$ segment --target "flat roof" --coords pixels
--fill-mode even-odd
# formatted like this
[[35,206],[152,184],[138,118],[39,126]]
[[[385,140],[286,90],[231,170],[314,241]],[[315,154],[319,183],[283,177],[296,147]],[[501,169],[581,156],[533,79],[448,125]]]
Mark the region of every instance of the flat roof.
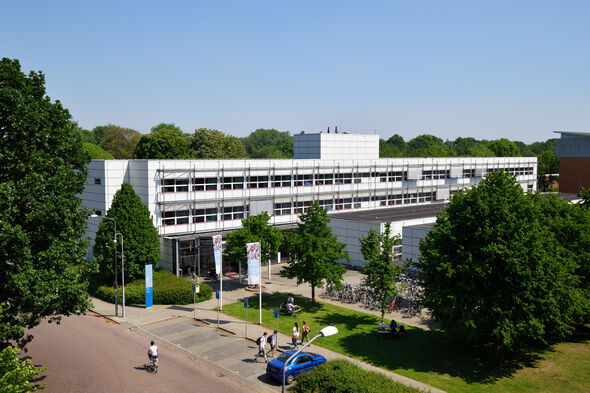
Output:
[[437,216],[440,211],[448,206],[448,203],[444,202],[445,203],[433,203],[422,205],[407,206],[388,208],[351,212],[337,213],[329,214],[329,218],[351,220],[365,222],[390,222],[424,218]]
[[554,133],[566,134],[573,135],[587,136],[590,137],[590,132],[571,131],[554,131]]

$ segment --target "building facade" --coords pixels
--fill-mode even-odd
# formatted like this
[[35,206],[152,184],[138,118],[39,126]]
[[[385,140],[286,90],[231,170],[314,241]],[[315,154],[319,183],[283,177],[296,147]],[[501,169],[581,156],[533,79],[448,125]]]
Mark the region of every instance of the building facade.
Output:
[[[114,195],[124,181],[130,183],[150,211],[161,240],[161,266],[179,274],[190,270],[201,273],[213,264],[211,235],[224,234],[241,227],[242,218],[268,211],[272,225],[286,228],[295,226],[299,214],[306,212],[310,205],[316,202],[331,214],[444,202],[454,193],[476,184],[491,171],[503,170],[515,175],[525,191],[536,190],[536,157],[484,158],[408,158],[358,159],[351,152],[348,159],[265,159],[213,160],[93,160],[88,166],[89,172],[82,205],[94,210],[97,215],[104,215],[110,207]],[[98,219],[89,219],[88,236],[93,240],[99,223]],[[337,137],[348,134],[327,134]],[[378,144],[372,147],[378,152]]]
[[590,188],[590,132],[571,132],[559,131],[561,138],[556,141],[556,156],[560,159],[559,193],[570,193],[577,194],[583,186],[585,188]]

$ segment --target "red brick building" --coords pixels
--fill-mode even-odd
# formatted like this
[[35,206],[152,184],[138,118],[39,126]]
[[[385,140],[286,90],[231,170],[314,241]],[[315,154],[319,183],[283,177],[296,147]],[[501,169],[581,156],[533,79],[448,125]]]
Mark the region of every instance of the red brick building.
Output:
[[560,174],[559,189],[560,193],[578,193],[582,187],[590,188],[590,132],[578,132],[556,131],[557,133],[561,134],[561,138],[556,141],[556,155],[560,160]]

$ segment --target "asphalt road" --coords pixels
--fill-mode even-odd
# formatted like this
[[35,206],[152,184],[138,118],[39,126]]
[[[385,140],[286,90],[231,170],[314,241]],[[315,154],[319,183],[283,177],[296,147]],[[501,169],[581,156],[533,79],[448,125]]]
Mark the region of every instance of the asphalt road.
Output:
[[149,373],[146,369],[149,343],[148,339],[93,313],[85,315],[63,318],[60,325],[44,322],[32,330],[34,337],[25,356],[31,358],[33,363],[38,366],[49,366],[48,370],[42,374],[39,383],[46,383],[45,392],[75,393],[122,392],[130,393],[161,392],[253,392],[249,388],[219,373],[192,359],[159,345],[159,368],[157,374]]

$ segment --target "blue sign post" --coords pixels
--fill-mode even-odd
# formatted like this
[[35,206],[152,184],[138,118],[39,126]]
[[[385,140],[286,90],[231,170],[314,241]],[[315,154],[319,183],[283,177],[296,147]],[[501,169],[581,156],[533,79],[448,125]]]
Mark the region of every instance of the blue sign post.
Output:
[[[276,308],[274,310],[274,317],[276,321],[276,329],[278,333],[278,322],[279,314],[279,310],[280,309]],[[278,347],[278,336],[277,339],[277,344],[276,344]]]
[[246,311],[245,328],[245,336],[247,339],[248,335],[248,319],[247,315],[248,305],[248,299],[246,298],[244,298],[244,307]]
[[148,308],[153,307],[153,277],[152,266],[150,263],[149,265],[145,265],[145,307]]
[[217,327],[219,327],[219,312],[220,308],[219,301],[220,297],[219,290],[216,291],[217,306]]

